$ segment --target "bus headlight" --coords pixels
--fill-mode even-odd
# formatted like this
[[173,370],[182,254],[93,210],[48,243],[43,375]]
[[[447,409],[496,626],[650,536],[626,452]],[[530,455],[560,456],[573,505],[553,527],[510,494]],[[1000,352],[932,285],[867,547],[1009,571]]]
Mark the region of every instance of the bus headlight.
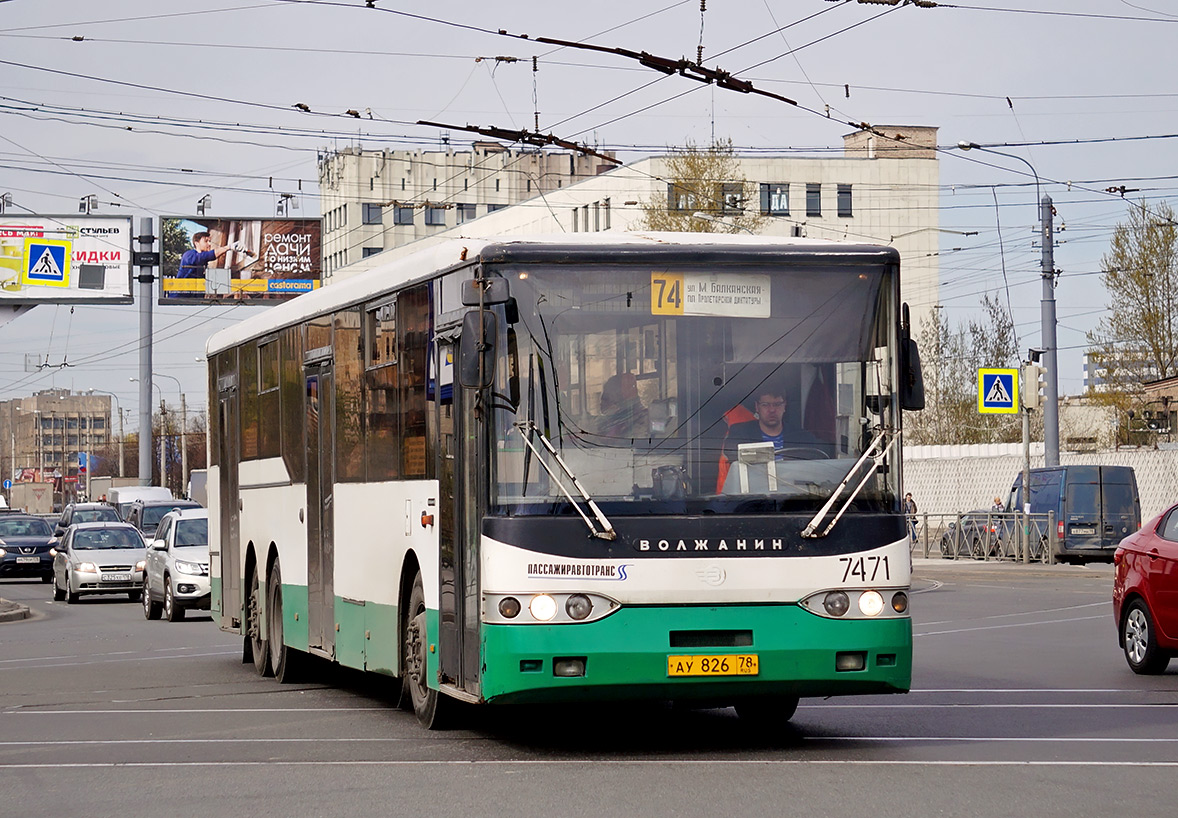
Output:
[[882,595],[878,592],[873,590],[869,590],[864,592],[859,596],[858,605],[860,611],[864,616],[871,617],[876,617],[883,611],[884,603]]
[[[621,606],[619,602],[602,594],[585,591],[553,592],[524,592],[515,591],[508,593],[484,593],[482,619],[487,624],[538,625],[553,625],[595,622],[618,611]],[[529,616],[520,616],[525,611],[529,612]]]
[[570,618],[574,620],[583,620],[587,618],[592,610],[592,602],[588,597],[582,594],[573,594],[566,600],[565,609]]
[[835,591],[826,594],[823,602],[823,606],[827,613],[833,616],[840,617],[847,613],[849,609],[849,597],[845,592],[839,591]]
[[827,618],[845,620],[907,617],[909,605],[907,590],[894,588],[881,590],[866,588],[862,589],[831,589],[815,592],[799,600],[799,606],[815,615]]
[[533,617],[540,621],[550,621],[555,617],[557,610],[556,601],[550,596],[546,594],[539,594],[534,597],[529,605],[529,609]]

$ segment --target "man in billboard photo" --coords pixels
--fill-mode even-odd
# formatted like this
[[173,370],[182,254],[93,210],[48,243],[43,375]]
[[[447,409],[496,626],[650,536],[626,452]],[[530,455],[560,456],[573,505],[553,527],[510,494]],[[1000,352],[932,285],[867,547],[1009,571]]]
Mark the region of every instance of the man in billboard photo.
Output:
[[181,257],[177,277],[182,278],[205,278],[207,265],[232,250],[240,248],[233,245],[228,245],[213,247],[209,232],[202,231],[193,234],[192,239],[193,247],[185,251]]

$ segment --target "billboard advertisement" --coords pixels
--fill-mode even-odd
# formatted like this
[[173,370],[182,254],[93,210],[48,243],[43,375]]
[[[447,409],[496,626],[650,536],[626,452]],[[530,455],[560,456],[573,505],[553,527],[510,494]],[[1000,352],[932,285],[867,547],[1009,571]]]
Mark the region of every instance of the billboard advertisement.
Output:
[[213,217],[164,217],[161,221],[161,247],[162,257],[160,303],[263,302],[288,299],[321,286],[321,219],[214,218]]
[[0,304],[77,303],[132,303],[132,221],[130,217],[85,216],[0,216]]

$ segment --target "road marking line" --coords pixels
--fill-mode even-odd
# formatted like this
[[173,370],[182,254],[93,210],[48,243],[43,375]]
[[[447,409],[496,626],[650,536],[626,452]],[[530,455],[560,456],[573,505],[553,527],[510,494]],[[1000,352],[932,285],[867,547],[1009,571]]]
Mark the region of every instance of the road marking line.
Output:
[[[43,656],[0,660],[0,664],[11,664],[16,663],[67,660],[78,658],[77,654],[69,655]],[[148,654],[141,651],[118,651],[103,653],[87,654],[88,657],[121,656],[141,656],[148,657]],[[210,650],[208,646],[174,647],[152,649],[150,653],[164,653],[178,651],[191,651],[200,650],[205,651]],[[237,653],[233,648],[225,651],[218,651],[218,653]],[[198,654],[202,655],[216,655],[214,654]]]
[[[963,761],[931,760],[762,759],[752,760],[720,759],[648,759],[626,760],[593,758],[591,763],[596,766],[682,766],[686,767],[747,766],[868,766],[1027,767],[1178,768],[1178,761],[1103,761],[1017,760]],[[180,762],[90,762],[68,763],[22,763],[0,764],[0,769],[14,770],[23,769],[35,770],[144,768],[291,767],[354,767],[460,766],[466,768],[482,766],[490,767],[525,766],[585,766],[585,759],[567,760],[545,759],[541,760],[380,760],[240,761]]]
[[[129,739],[101,740],[32,740],[0,742],[0,747],[83,746],[225,744],[376,743],[403,743],[440,740],[440,739],[380,737],[334,737],[324,738],[284,737],[279,738]],[[1011,742],[1016,743],[1030,743],[1173,744],[1178,743],[1178,737],[1165,738],[1101,737],[1010,737],[990,736],[986,737],[968,736],[800,736],[803,741],[825,742],[913,743],[918,742],[989,743]],[[493,741],[476,736],[456,736],[454,740],[469,741]]]
[[1082,621],[1108,619],[1107,614],[1098,616],[1078,617],[1060,620],[1044,620],[1032,622],[962,628],[920,633],[913,633],[914,637],[963,633],[968,632],[1028,627],[1057,624],[1069,624]]
[[383,707],[305,707],[243,708],[198,709],[194,708],[167,709],[163,708],[63,710],[11,709],[2,711],[3,715],[112,715],[163,714],[171,715],[178,714],[261,713],[287,713],[382,712],[399,712],[393,705]]
[[[101,664],[169,660],[235,655],[240,655],[240,649],[234,650],[178,655],[152,656],[144,654],[139,654],[125,658],[101,659],[94,661],[53,662],[41,664],[25,664],[18,666],[0,667],[0,672],[18,670],[72,667],[76,667]],[[32,662],[40,660],[18,660],[21,661]]]
[[[1112,605],[1111,600],[1097,603],[1092,603],[1048,609],[1000,614],[993,614],[976,618],[974,621],[981,621],[1026,616],[1039,615],[1064,611],[1107,606]],[[961,620],[942,620],[920,624],[923,626],[947,624]]]
[[[841,709],[872,710],[914,709],[919,710],[944,709],[1167,709],[1178,708],[1178,702],[1158,702],[1154,703],[936,703],[914,704],[878,704],[864,703],[838,704],[830,703],[801,705],[799,709],[810,710]],[[114,715],[121,716],[158,714],[172,716],[184,714],[192,715],[254,713],[313,713],[398,712],[394,706],[379,707],[235,708],[213,709],[117,709],[61,710],[11,709],[0,711],[0,715],[12,716],[17,715]]]

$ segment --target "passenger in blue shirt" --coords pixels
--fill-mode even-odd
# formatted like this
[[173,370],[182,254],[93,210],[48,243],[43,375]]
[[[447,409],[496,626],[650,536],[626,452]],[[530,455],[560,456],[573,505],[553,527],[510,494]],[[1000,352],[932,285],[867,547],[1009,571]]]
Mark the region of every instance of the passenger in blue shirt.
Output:
[[182,253],[177,278],[205,278],[207,264],[221,257],[234,248],[230,246],[223,246],[213,247],[211,238],[209,233],[205,231],[194,233],[192,237],[193,248]]

